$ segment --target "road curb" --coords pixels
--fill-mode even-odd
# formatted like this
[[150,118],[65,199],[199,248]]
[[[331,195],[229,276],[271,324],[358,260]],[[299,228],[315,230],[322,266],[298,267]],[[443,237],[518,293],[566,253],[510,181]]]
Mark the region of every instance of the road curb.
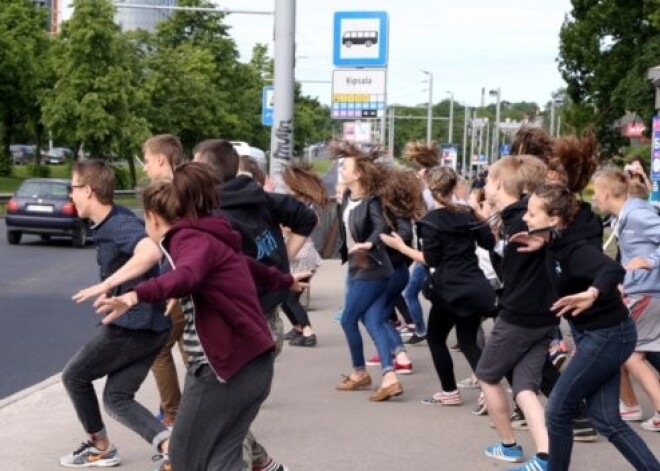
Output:
[[61,373],[52,376],[35,385],[20,391],[6,398],[0,400],[0,410],[24,399],[28,397],[34,393],[41,391],[49,387],[59,383],[61,380]]

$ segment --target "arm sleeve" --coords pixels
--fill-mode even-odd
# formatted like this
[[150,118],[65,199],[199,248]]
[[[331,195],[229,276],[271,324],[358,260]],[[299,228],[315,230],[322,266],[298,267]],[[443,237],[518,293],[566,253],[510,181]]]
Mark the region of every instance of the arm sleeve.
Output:
[[368,203],[368,210],[370,222],[371,222],[372,230],[364,242],[371,242],[374,248],[375,247],[383,242],[380,241],[380,234],[389,234],[390,232],[389,228],[383,215],[382,208],[380,201],[377,197],[370,197]]
[[144,226],[140,220],[135,217],[128,217],[124,216],[119,220],[117,222],[117,230],[114,231],[113,236],[115,242],[120,253],[127,255],[133,255],[136,247],[141,240],[147,237],[147,236]]
[[277,267],[266,265],[250,257],[245,256],[246,260],[253,279],[257,287],[264,288],[268,290],[277,290],[290,288],[293,283],[293,279],[292,275],[281,272]]
[[209,256],[211,249],[209,241],[203,238],[183,237],[177,234],[173,238],[171,246],[176,248],[171,254],[176,263],[176,268],[157,277],[149,279],[138,284],[135,288],[139,300],[143,302],[154,302],[161,301],[171,298],[178,298],[190,295],[198,289],[207,277],[213,266],[213,261],[217,256],[217,249],[215,256]]
[[568,259],[570,273],[585,278],[593,278],[591,285],[598,289],[601,294],[617,290],[618,285],[623,282],[625,271],[619,264],[595,248],[587,244],[583,244],[571,253]]
[[486,222],[482,222],[475,218],[474,217],[474,222],[475,226],[473,230],[474,236],[477,243],[480,247],[486,250],[491,251],[495,246],[496,240],[492,230],[490,226]]
[[396,224],[397,232],[406,243],[409,247],[412,243],[413,237],[412,223],[410,219],[406,218],[396,217]]
[[418,224],[418,231],[421,244],[421,250],[424,256],[424,260],[429,267],[435,268],[440,264],[442,248],[442,243],[439,231],[425,224]]
[[634,225],[638,230],[639,234],[643,234],[643,237],[652,242],[656,249],[645,257],[647,259],[652,263],[652,268],[656,269],[660,267],[660,218],[655,212],[649,211],[634,211],[629,215],[629,219],[634,218]]
[[318,221],[316,212],[297,200],[293,196],[274,193],[267,193],[268,199],[272,213],[276,221],[280,224],[290,228],[293,233],[304,236],[309,236],[315,227]]

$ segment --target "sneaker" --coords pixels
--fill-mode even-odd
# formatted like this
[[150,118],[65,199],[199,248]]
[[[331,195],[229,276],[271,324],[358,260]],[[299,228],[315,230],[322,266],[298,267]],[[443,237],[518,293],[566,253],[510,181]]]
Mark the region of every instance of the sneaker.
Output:
[[519,445],[515,445],[508,447],[504,446],[500,441],[500,443],[487,447],[485,451],[486,456],[512,463],[518,463],[523,461],[523,448]]
[[458,405],[462,404],[462,399],[460,394],[458,390],[451,392],[442,391],[435,393],[432,397],[423,399],[419,402],[426,405]]
[[286,341],[290,341],[301,336],[302,336],[302,332],[294,328],[291,329],[291,330],[284,335],[283,339]]
[[522,412],[519,408],[515,407],[512,414],[510,418],[511,423],[511,427],[515,430],[519,430],[520,431],[524,430],[528,430],[526,419]]
[[642,422],[641,426],[644,430],[656,432],[660,432],[660,412],[656,411],[652,417],[646,421]]
[[418,336],[420,335],[414,334],[410,337],[406,343],[410,345],[416,345],[426,341],[426,335]]
[[485,397],[483,393],[480,393],[480,395],[478,399],[477,405],[471,412],[473,415],[480,416],[488,415],[487,406],[486,407]]
[[511,468],[507,471],[548,471],[548,461],[540,458],[536,455],[530,459],[521,466],[515,468]]
[[572,428],[574,441],[586,443],[592,443],[597,441],[598,437],[597,432],[589,420],[590,419],[573,419],[572,424]]
[[370,358],[366,361],[366,365],[373,366],[378,366],[381,364],[379,355],[374,355],[374,356]]
[[301,335],[290,340],[289,345],[293,346],[312,347],[317,345],[317,338],[315,334],[309,336]]
[[395,373],[401,374],[408,375],[413,373],[413,366],[412,362],[407,364],[402,364],[395,360],[394,361],[394,367]]
[[626,406],[621,400],[619,403],[619,415],[623,421],[643,421],[643,412],[640,405],[630,407]]
[[568,353],[563,351],[557,350],[549,353],[549,358],[554,367],[559,371],[565,363],[568,358]]
[[89,467],[111,467],[119,465],[121,461],[116,448],[112,444],[104,451],[97,449],[91,441],[82,444],[79,448],[69,455],[60,458],[60,465],[64,467],[76,468]]
[[466,378],[462,380],[457,383],[458,388],[467,389],[479,388],[479,383],[475,376],[473,374],[473,376]]
[[172,469],[171,463],[167,454],[159,454],[152,456],[152,461],[160,461],[160,462],[158,466],[155,471],[172,471],[173,467]]
[[288,471],[288,468],[281,464],[275,461],[271,458],[269,458],[267,463],[263,466],[254,466],[252,471]]

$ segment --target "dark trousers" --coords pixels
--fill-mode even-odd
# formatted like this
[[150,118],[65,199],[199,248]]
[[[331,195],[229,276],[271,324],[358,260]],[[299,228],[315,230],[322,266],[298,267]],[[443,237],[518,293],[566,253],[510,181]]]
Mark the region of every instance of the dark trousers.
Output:
[[88,434],[95,434],[104,429],[97,397],[92,381],[107,376],[103,397],[104,406],[110,416],[132,430],[157,447],[170,433],[154,416],[150,411],[135,401],[135,394],[145,379],[155,358],[171,334],[169,329],[161,332],[145,330],[132,330],[111,325],[100,327],[98,333],[71,358],[65,367],[62,376],[64,386],[71,399],[79,419]]
[[242,443],[263,402],[269,394],[273,377],[274,355],[269,352],[256,358],[246,365],[226,382],[220,382],[209,365],[191,365],[186,375],[183,396],[170,442],[170,458],[174,470],[197,471],[234,471],[242,469]]
[[288,291],[288,292],[284,301],[281,305],[281,307],[288,319],[293,326],[300,326],[305,327],[311,325],[307,311],[300,303],[300,298],[303,292],[298,292]]
[[466,317],[458,317],[448,304],[440,302],[434,302],[430,311],[427,328],[427,342],[432,355],[433,362],[443,390],[449,392],[457,389],[452,357],[447,346],[447,339],[450,332],[455,325],[457,339],[461,350],[474,372],[481,356],[481,350],[477,345],[477,336],[481,322],[481,317],[477,315]]

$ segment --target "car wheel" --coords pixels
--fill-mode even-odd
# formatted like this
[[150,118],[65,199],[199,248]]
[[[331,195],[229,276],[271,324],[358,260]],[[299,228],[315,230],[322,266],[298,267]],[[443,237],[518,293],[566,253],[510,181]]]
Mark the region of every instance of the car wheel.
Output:
[[87,238],[87,228],[83,226],[79,226],[74,232],[72,241],[74,247],[82,248],[86,246]]
[[22,237],[22,233],[17,231],[7,231],[7,240],[10,245],[18,245],[20,242]]

